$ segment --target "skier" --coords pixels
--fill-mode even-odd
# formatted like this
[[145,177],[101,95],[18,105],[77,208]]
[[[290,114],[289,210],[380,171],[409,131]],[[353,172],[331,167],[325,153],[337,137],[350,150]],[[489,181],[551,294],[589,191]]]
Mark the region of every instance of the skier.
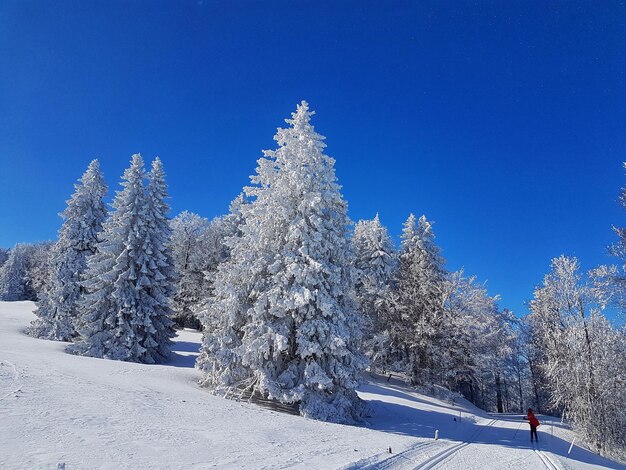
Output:
[[532,409],[528,408],[527,412],[527,416],[523,417],[523,419],[529,421],[530,427],[530,437],[532,443],[533,441],[533,436],[534,434],[535,441],[538,442],[537,428],[540,424],[538,420],[534,414]]

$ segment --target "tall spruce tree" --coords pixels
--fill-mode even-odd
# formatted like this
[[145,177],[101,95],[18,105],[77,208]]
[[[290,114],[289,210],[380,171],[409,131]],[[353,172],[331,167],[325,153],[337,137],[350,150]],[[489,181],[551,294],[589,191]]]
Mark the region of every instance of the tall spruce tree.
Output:
[[69,341],[76,336],[75,323],[78,312],[78,304],[84,291],[80,280],[86,268],[87,257],[94,254],[107,212],[103,199],[107,189],[98,161],[93,159],[86,171],[75,186],[75,192],[67,202],[67,208],[60,214],[64,221],[59,231],[58,239],[52,250],[48,283],[35,313],[39,318],[32,322],[27,333],[41,338],[64,341]]
[[444,304],[443,294],[446,280],[444,261],[435,242],[431,224],[423,215],[416,224],[415,216],[411,213],[404,225],[401,250],[399,256],[399,267],[392,282],[394,287],[390,290],[386,305],[390,313],[390,359],[396,359],[410,375],[413,383],[424,384],[432,381],[434,371],[441,365],[438,356],[442,353],[440,349],[443,331],[442,327]]
[[287,122],[290,126],[277,132],[278,150],[264,152],[265,156],[258,161],[257,174],[252,177],[253,186],[244,189],[251,202],[241,206],[244,223],[240,226],[241,236],[229,239],[231,247],[230,259],[218,268],[214,294],[202,316],[205,333],[198,366],[204,373],[203,383],[219,394],[255,393],[286,403],[297,403],[302,415],[330,421],[349,422],[359,419],[362,405],[355,391],[366,362],[357,349],[362,321],[355,307],[353,292],[352,252],[347,236],[348,227],[347,206],[341,195],[334,171],[334,160],[323,153],[323,137],[316,133],[310,122],[312,113],[303,101]]
[[356,224],[352,240],[355,249],[356,285],[356,292],[361,312],[365,315],[367,323],[365,340],[363,349],[370,358],[373,365],[377,365],[384,360],[388,338],[386,334],[387,319],[382,305],[391,279],[397,264],[397,257],[393,243],[386,227],[381,224],[378,214],[371,220],[361,220]]
[[[157,157],[152,163],[148,176],[147,195],[149,228],[148,237],[149,243],[147,251],[153,259],[149,260],[145,270],[145,274],[149,282],[145,298],[149,304],[150,310],[145,313],[146,320],[151,321],[154,331],[150,331],[154,343],[151,354],[155,358],[167,358],[170,353],[171,339],[174,335],[172,316],[172,299],[175,293],[175,274],[171,250],[171,229],[167,215],[170,208],[166,201],[169,198],[162,161]],[[145,344],[152,344],[148,338]]]
[[117,192],[113,205],[114,211],[104,224],[101,241],[98,245],[96,254],[89,258],[84,285],[87,291],[80,309],[80,319],[77,327],[80,337],[75,344],[68,347],[68,351],[76,354],[120,360],[149,363],[163,362],[169,355],[174,330],[169,316],[169,297],[171,293],[171,262],[164,248],[169,234],[165,212],[167,212],[165,183],[160,162],[156,162],[150,175],[149,190],[144,187],[145,172],[143,160],[139,154],[132,156],[131,165],[124,173],[121,191]]

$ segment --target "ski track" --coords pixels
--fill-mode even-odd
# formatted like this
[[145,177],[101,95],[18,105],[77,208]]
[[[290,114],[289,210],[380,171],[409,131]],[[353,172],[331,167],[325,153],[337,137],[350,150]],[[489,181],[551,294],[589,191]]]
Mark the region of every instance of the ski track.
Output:
[[[482,427],[466,442],[457,444],[450,448],[446,449],[439,454],[429,459],[416,468],[422,470],[429,470],[437,468],[470,468],[476,464],[476,456],[485,452],[480,449],[468,456],[469,464],[464,455],[465,450],[477,440],[481,433],[487,428],[494,425],[504,433],[506,429],[513,430],[507,426],[507,421],[501,419],[495,418],[486,425]],[[527,451],[533,450],[529,455],[534,456],[533,462],[536,462],[537,468],[545,468],[549,470],[563,470],[564,468],[557,459],[539,448],[537,444]],[[519,460],[520,466],[524,460],[528,466],[528,452],[526,456],[520,456],[519,459],[502,462],[503,468],[512,468],[509,466]],[[461,461],[452,463],[454,459],[458,459]]]
[[[400,452],[382,460],[378,460],[383,454],[379,454],[368,459],[364,459],[341,468],[343,470],[350,470],[354,469],[371,470],[400,469],[409,468],[413,470],[426,470],[433,469],[438,467],[451,457],[458,454],[461,450],[470,445],[482,432],[485,428],[491,426],[498,420],[493,418],[491,421],[475,430],[468,440],[460,443],[448,445],[443,444],[442,441],[428,442],[419,442]],[[438,451],[435,455],[427,457],[426,460],[420,461],[419,457],[443,446],[445,446],[443,450]]]
[[545,455],[542,451],[535,449],[534,450],[534,451],[538,456],[541,460],[547,469],[552,470],[561,470],[561,468],[554,463],[546,453]]
[[419,442],[410,446],[403,451],[386,458],[381,458],[388,454],[382,453],[344,466],[339,470],[374,470],[397,469],[405,468],[408,464],[413,469],[412,463],[415,461],[415,457],[420,455],[432,448],[438,447],[437,443],[431,442]]
[[555,460],[546,453],[534,446],[533,450],[535,454],[539,457],[546,468],[550,470],[562,470],[562,467],[555,462]]
[[[467,464],[463,456],[464,451],[475,442],[486,429],[501,421],[495,418],[474,431],[472,435],[465,441],[449,445],[435,454],[420,462],[419,457],[439,447],[438,442],[419,442],[399,453],[379,461],[384,454],[379,454],[368,459],[364,459],[341,468],[343,470],[361,469],[366,470],[404,469],[408,468],[415,470],[424,470],[445,469],[453,458],[461,458],[466,468],[471,468],[471,465]],[[549,454],[537,448],[533,448],[533,453],[541,463],[543,468],[550,470],[564,470],[563,466],[559,465]]]
[[460,453],[465,448],[471,445],[474,440],[484,431],[484,429],[492,425],[497,422],[497,419],[492,419],[491,421],[477,429],[467,441],[459,443],[445,449],[439,453],[429,458],[414,468],[414,470],[430,470],[438,467],[450,458]]

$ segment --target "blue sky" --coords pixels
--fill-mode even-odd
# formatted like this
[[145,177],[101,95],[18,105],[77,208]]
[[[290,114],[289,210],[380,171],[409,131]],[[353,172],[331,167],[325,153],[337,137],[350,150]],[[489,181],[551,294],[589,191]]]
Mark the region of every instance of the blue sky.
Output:
[[100,159],[111,189],[115,189],[132,153],[139,152],[147,159],[160,155],[168,175],[173,215],[185,209],[210,217],[223,213],[253,172],[262,149],[274,147],[272,136],[300,100],[306,99],[317,113],[314,122],[318,131],[327,136],[328,153],[337,159],[337,172],[354,220],[373,217],[377,211],[396,237],[410,211],[434,219],[437,238],[451,270],[463,267],[488,282],[490,293],[502,295],[502,305],[520,314],[553,258],[562,253],[579,256],[585,268],[612,261],[605,248],[616,239],[610,226],[624,224],[624,213],[616,201],[625,176],[620,163],[626,160],[626,8],[622,2],[468,1],[375,2],[107,1],[56,2],[3,0],[0,4],[0,246],[54,238],[61,220],[57,216],[72,191],[72,185],[94,156]]

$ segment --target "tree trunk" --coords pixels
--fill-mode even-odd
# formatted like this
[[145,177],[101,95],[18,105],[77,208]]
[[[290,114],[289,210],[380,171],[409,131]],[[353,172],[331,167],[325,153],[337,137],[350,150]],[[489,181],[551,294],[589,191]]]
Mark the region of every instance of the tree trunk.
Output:
[[519,360],[518,358],[517,365],[517,376],[518,380],[519,398],[519,411],[523,413],[523,392],[521,374],[521,363],[520,365]]
[[509,390],[506,379],[506,376],[503,376],[503,380],[504,398],[504,412],[509,412],[510,410],[510,399]]
[[536,401],[537,407],[537,412],[541,414],[542,412],[542,408],[538,391],[537,383],[537,379],[535,371],[532,360],[528,359],[529,363],[529,367],[531,372],[531,379],[533,386]]
[[496,371],[495,378],[496,392],[497,408],[497,412],[499,413],[503,413],[503,408],[502,395],[501,384],[500,373]]

